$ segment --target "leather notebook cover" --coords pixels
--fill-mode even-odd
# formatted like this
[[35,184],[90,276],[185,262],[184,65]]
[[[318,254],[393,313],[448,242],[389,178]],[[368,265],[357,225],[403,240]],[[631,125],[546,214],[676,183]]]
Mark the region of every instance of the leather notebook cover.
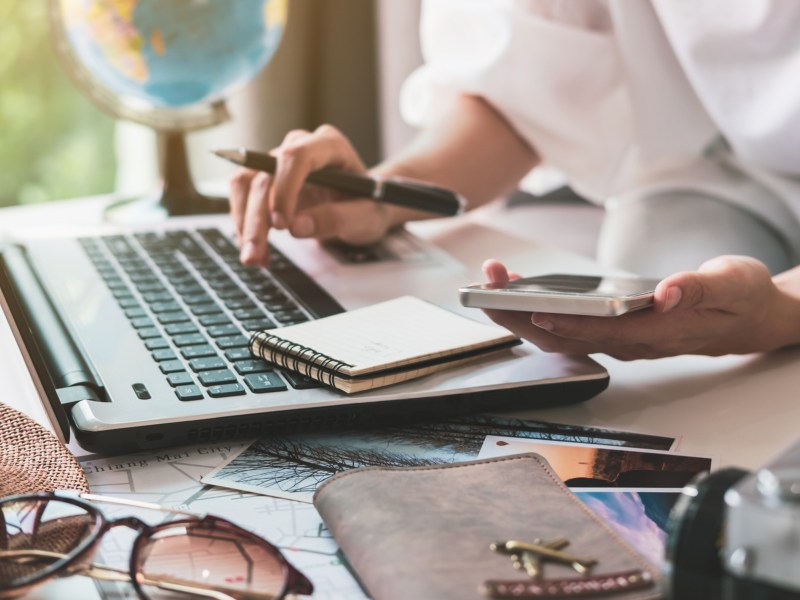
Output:
[[[376,600],[518,597],[538,598],[579,597],[633,599],[660,598],[660,573],[564,486],[544,458],[534,453],[439,466],[402,468],[369,467],[343,472],[326,481],[314,495],[314,504],[368,592]],[[546,559],[541,562],[541,579],[531,579],[524,570],[514,569],[510,555],[490,550],[490,544],[508,540],[545,543],[562,538],[569,541],[560,551],[598,563],[583,577],[569,565]],[[492,597],[484,584],[488,580],[502,584]],[[628,584],[640,570],[645,583],[638,587]]]

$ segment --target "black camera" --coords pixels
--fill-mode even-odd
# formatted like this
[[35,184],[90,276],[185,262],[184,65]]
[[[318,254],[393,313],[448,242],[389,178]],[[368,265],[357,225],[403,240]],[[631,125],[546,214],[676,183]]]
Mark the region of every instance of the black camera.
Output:
[[721,470],[694,481],[686,487],[671,512],[668,527],[667,552],[668,567],[667,582],[667,597],[673,600],[800,600],[800,442],[772,462],[754,473],[734,468]]

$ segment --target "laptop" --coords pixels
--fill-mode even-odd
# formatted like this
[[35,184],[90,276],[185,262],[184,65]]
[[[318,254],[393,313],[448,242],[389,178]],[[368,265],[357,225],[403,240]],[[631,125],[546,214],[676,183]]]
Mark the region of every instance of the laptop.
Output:
[[390,387],[347,395],[251,357],[247,345],[252,332],[316,319],[409,293],[481,321],[483,313],[458,305],[458,290],[467,276],[463,265],[433,244],[400,230],[373,247],[359,248],[295,239],[280,230],[270,233],[273,260],[269,269],[241,266],[228,216],[170,218],[157,226],[110,228],[55,238],[29,238],[5,245],[0,254],[0,300],[46,407],[67,439],[71,431],[84,449],[107,454],[187,444],[216,442],[303,430],[371,426],[461,412],[519,410],[582,401],[604,390],[608,383],[607,371],[591,359],[543,353],[527,342],[503,355]]

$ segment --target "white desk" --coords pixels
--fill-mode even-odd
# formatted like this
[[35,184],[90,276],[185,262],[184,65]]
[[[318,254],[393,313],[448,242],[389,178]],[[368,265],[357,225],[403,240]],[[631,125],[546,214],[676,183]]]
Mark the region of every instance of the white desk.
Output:
[[[720,358],[688,357],[625,363],[602,356],[596,357],[612,375],[609,388],[594,399],[578,405],[525,412],[527,418],[675,436],[680,438],[679,452],[717,456],[722,467],[731,464],[754,469],[784,449],[796,438],[800,411],[796,390],[800,381],[800,350],[789,350],[766,356],[725,357]],[[574,205],[558,208],[536,205],[505,210],[499,203],[458,219],[415,224],[412,231],[431,240],[463,262],[479,282],[481,263],[487,256],[505,260],[511,268],[524,273],[544,269],[598,272],[596,265],[585,255],[591,254],[601,213],[596,209]],[[0,210],[0,232],[12,233],[22,228],[34,226],[43,231],[61,229],[64,224],[100,225],[100,209],[107,197],[40,206]],[[5,321],[0,321],[0,346],[5,362],[2,373],[5,392],[3,400],[43,421],[44,415]],[[64,581],[37,591],[37,597],[85,597],[92,585],[76,582],[66,589]],[[577,253],[554,252],[547,244],[566,243]]]

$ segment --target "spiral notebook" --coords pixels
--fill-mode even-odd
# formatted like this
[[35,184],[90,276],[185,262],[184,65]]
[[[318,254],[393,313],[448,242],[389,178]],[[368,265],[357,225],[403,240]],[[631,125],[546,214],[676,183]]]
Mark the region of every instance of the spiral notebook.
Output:
[[498,327],[478,322],[412,296],[404,296],[395,299],[320,319],[274,330],[257,332],[250,340],[251,353],[284,368],[298,372],[349,394],[403,382],[469,362],[484,359],[492,353],[503,351],[522,342],[517,337]]

